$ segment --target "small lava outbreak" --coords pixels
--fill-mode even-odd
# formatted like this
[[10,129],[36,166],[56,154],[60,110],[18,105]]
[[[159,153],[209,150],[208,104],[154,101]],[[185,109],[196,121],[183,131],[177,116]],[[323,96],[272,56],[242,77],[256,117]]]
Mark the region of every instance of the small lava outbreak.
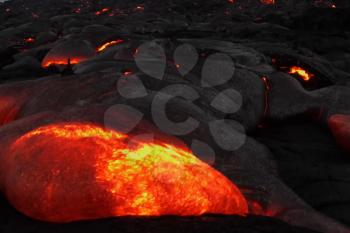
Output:
[[308,81],[315,75],[310,73],[309,72],[302,68],[297,66],[294,66],[290,67],[289,75],[290,74],[295,74],[305,81]]

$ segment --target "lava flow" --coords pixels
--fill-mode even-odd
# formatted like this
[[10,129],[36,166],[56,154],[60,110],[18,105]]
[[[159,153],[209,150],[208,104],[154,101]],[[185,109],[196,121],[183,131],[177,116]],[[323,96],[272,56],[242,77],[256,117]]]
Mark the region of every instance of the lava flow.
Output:
[[85,219],[94,219],[115,216],[150,216],[169,215],[192,216],[208,213],[221,214],[234,214],[245,215],[248,211],[247,202],[237,187],[219,172],[197,158],[185,149],[164,142],[134,141],[130,144],[131,136],[108,130],[92,124],[71,123],[50,125],[38,128],[22,136],[13,143],[1,166],[6,172],[1,184],[11,204],[23,213],[37,219],[56,222],[66,222]]
[[119,44],[125,41],[122,40],[120,39],[117,40],[115,40],[108,42],[105,43],[99,47],[97,49],[98,52],[101,52],[110,47],[114,45]]
[[45,61],[45,63],[43,63],[43,67],[47,68],[48,67],[52,66],[53,65],[66,65],[70,64],[72,65],[77,64],[82,61],[86,59],[77,58],[69,59],[65,60],[67,59],[63,59],[57,58],[59,59],[56,59]]
[[292,66],[290,69],[289,74],[296,74],[300,77],[305,81],[308,81],[315,75],[310,73],[309,72],[302,68],[297,66]]

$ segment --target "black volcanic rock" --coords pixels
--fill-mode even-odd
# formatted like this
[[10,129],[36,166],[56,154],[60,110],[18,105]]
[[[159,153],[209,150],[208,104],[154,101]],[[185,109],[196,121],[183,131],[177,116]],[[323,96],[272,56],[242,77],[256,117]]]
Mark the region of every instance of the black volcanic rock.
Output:
[[350,156],[340,150],[328,129],[324,126],[320,126],[311,121],[300,116],[288,121],[283,121],[273,125],[268,130],[260,131],[257,136],[261,142],[267,145],[275,155],[279,165],[279,171],[283,180],[305,200],[318,210],[343,222],[350,226],[350,216],[347,210],[350,200],[350,174],[349,170],[350,166]]
[[[0,5],[0,97],[13,97],[19,110],[17,118],[0,128],[0,152],[5,148],[7,138],[48,121],[86,120],[101,123],[105,108],[116,103],[126,103],[142,110],[149,119],[149,99],[125,100],[116,91],[116,83],[122,75],[131,73],[139,76],[148,92],[154,94],[167,84],[186,84],[199,92],[201,99],[196,102],[197,109],[181,100],[175,101],[170,109],[172,117],[179,119],[190,116],[200,120],[204,126],[189,136],[180,138],[189,145],[193,138],[202,138],[213,144],[207,124],[210,119],[236,120],[247,128],[248,142],[241,150],[231,153],[220,150],[216,167],[229,178],[240,185],[250,203],[256,200],[269,210],[278,207],[276,217],[293,224],[315,229],[329,233],[349,231],[333,219],[350,226],[349,181],[349,161],[343,151],[338,148],[326,127],[327,117],[334,113],[350,113],[349,90],[344,85],[350,86],[350,56],[349,1],[337,1],[335,10],[331,1],[278,1],[273,5],[265,5],[257,0],[237,0],[234,4],[226,0],[165,0],[161,1],[87,0],[11,0]],[[0,203],[7,207],[1,208],[0,232],[139,232],[311,232],[271,218],[252,216],[246,218],[229,216],[138,218],[122,218],[74,223],[65,225],[53,225],[31,220],[16,212],[2,199]],[[215,53],[226,53],[235,63],[234,81],[215,88],[204,88],[200,86],[202,66],[206,58]],[[154,40],[166,49],[166,75],[163,81],[153,79],[141,72],[134,60],[138,46],[145,42]],[[232,114],[225,114],[213,108],[210,103],[219,92],[232,87],[242,92],[245,102],[241,110]],[[188,76],[181,77],[173,60],[175,48],[184,43],[192,44],[199,53],[199,63]],[[288,76],[290,66],[302,66],[314,75],[310,82],[304,82],[297,76]],[[70,66],[51,66],[43,69],[39,64],[56,58],[72,62]],[[97,52],[98,46],[114,40],[123,40],[120,44],[114,45],[101,52]],[[310,121],[309,111],[319,113],[317,120]],[[74,56],[84,57],[85,61],[75,65]],[[271,83],[263,83],[261,77],[268,77]],[[271,124],[265,125],[264,118],[270,118]],[[301,119],[292,117],[302,113]],[[235,133],[234,129],[228,128],[228,132]],[[332,218],[324,217],[320,212]]]

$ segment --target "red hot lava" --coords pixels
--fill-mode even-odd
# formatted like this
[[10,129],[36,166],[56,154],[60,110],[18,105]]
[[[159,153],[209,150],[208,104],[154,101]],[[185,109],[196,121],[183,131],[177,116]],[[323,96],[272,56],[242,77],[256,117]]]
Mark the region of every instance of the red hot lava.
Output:
[[29,37],[25,39],[26,44],[27,43],[31,43],[35,42],[35,39],[31,37]]
[[75,58],[68,60],[70,59],[62,59],[58,58],[56,59],[50,60],[44,63],[43,62],[43,67],[48,67],[52,65],[68,65],[68,63],[73,64],[71,65],[77,64],[82,61],[86,59],[82,58]]
[[146,9],[145,8],[143,5],[140,5],[136,6],[134,10],[137,11],[142,12]]
[[88,59],[92,57],[96,54],[96,50],[88,41],[82,40],[67,40],[56,45],[47,53],[42,62],[42,67],[47,67],[51,65],[59,65],[76,64]]
[[308,81],[315,75],[310,73],[309,72],[302,68],[297,66],[292,66],[289,71],[289,74],[295,74],[297,75],[305,81]]
[[265,102],[264,113],[264,117],[266,117],[269,111],[269,92],[271,88],[270,85],[269,79],[265,76],[261,77],[262,80],[265,88]]
[[104,8],[100,10],[95,12],[95,16],[96,14],[97,16],[107,12],[109,11],[109,8]]
[[130,136],[89,124],[70,123],[68,124],[57,124],[41,127],[26,134],[13,143],[7,155],[1,163],[6,173],[2,182],[2,186],[10,202],[20,211],[31,217],[47,221],[60,222],[116,216],[144,216],[177,215],[183,216],[200,215],[207,213],[245,215],[248,211],[247,202],[237,187],[219,172],[197,158],[185,149],[162,142],[137,141],[130,145]]
[[119,44],[125,41],[122,40],[120,39],[117,40],[115,40],[107,42],[97,48],[97,52],[101,52],[110,47],[114,45]]

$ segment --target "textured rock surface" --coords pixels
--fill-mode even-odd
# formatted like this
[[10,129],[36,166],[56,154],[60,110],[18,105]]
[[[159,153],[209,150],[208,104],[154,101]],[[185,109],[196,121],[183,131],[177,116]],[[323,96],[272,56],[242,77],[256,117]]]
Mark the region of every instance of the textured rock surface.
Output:
[[[107,1],[37,1],[13,0],[0,5],[0,145],[0,155],[14,139],[36,127],[50,123],[65,121],[87,121],[103,125],[106,110],[116,104],[126,104],[140,110],[152,124],[150,104],[161,88],[173,84],[187,85],[197,91],[200,98],[193,104],[179,98],[170,103],[169,113],[173,120],[182,120],[189,116],[201,122],[200,127],[189,135],[180,138],[190,146],[193,138],[206,142],[218,153],[213,165],[239,186],[251,205],[258,203],[260,208],[254,208],[257,213],[272,216],[293,224],[327,233],[350,232],[337,221],[350,225],[349,182],[349,155],[340,149],[327,126],[328,118],[334,114],[350,114],[349,33],[349,2],[336,1],[337,8],[333,9],[330,1],[317,1],[317,9],[312,1],[279,1],[274,5],[263,5],[256,1],[237,1],[236,5],[227,1],[187,1],[183,0],[155,2]],[[120,219],[52,226],[27,219],[8,207],[0,209],[6,217],[0,220],[0,232],[52,232],[95,231],[100,228],[115,232],[122,231],[138,232],[145,227],[153,232],[166,231],[171,224],[174,231],[203,232],[309,232],[268,218],[252,217],[245,219],[234,217],[191,218],[183,219],[173,218],[157,220],[143,219]],[[247,131],[246,144],[237,151],[229,152],[220,149],[210,135],[210,121],[222,119],[238,121]],[[202,67],[213,53],[224,53],[235,62],[234,79],[214,88],[202,88]],[[140,64],[133,62],[139,46],[151,40],[165,48],[165,75],[162,81],[150,77],[144,73],[159,76],[158,70],[140,70]],[[173,55],[178,47],[185,43],[192,45],[198,52],[198,62],[188,75],[183,75],[188,68],[177,70]],[[227,114],[218,110],[215,97],[228,88],[233,88],[242,94],[243,104],[239,111]],[[123,79],[131,73],[142,81],[144,88],[139,88],[137,92],[117,91],[117,84],[130,85]],[[296,75],[290,77],[288,67],[296,65],[302,67],[314,75],[310,82],[306,82]],[[44,68],[37,65],[56,53],[65,65],[70,58],[70,66],[61,65]],[[233,135],[240,135],[233,124],[219,129],[228,136],[220,139],[229,139]],[[96,52],[99,46],[115,40],[122,40],[101,53]],[[74,50],[78,50],[86,60],[74,66]],[[350,132],[346,131],[339,136],[343,144]],[[239,102],[231,95],[227,102],[235,105]],[[126,98],[133,95],[142,95],[135,99]],[[349,124],[347,120],[341,123],[347,128]],[[295,115],[303,115],[295,120]],[[269,124],[263,122],[267,117]]]
[[338,147],[336,141],[332,138],[331,133],[325,126],[320,126],[312,122],[299,117],[288,122],[281,122],[273,126],[269,129],[258,133],[259,140],[269,147],[277,160],[279,165],[279,171],[282,179],[306,201],[320,211],[339,220],[348,225],[350,224],[349,214],[347,208],[349,201],[349,156]]

